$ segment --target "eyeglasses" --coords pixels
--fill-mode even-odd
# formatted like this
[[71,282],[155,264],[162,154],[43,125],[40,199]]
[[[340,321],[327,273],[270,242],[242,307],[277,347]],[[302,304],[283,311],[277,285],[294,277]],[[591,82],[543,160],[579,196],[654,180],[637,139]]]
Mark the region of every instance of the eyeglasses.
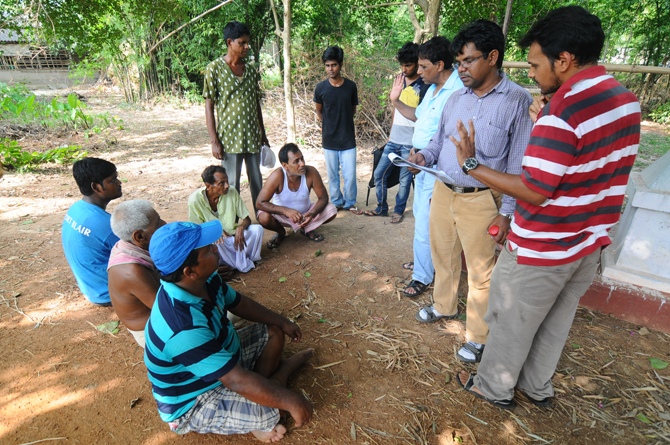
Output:
[[488,58],[489,54],[490,53],[485,53],[477,57],[471,59],[467,59],[460,62],[457,62],[453,63],[453,69],[458,70],[461,66],[466,69],[470,67],[473,63],[482,58]]

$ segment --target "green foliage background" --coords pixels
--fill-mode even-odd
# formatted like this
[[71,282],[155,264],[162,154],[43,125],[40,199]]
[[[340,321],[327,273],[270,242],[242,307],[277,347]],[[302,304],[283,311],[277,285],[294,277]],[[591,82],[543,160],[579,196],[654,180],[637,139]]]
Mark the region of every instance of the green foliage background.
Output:
[[[218,4],[217,0],[0,0],[0,28],[19,30],[28,42],[53,48],[66,48],[82,56],[84,66],[102,69],[122,85],[127,101],[143,100],[162,94],[186,95],[196,100],[201,94],[204,69],[209,62],[226,52],[222,31],[224,24],[233,19],[246,23],[252,31],[252,49],[255,59],[276,70],[281,67],[273,21],[267,0],[235,0],[183,29],[152,50],[157,42],[181,25]],[[379,97],[385,93],[379,81],[397,69],[393,56],[400,46],[414,37],[406,5],[380,0],[293,0],[293,26],[294,78],[298,82],[312,82],[317,74],[312,68],[327,45],[338,44],[345,49],[348,74],[368,87],[378,88],[369,97]],[[516,43],[533,21],[555,7],[568,4],[580,4],[601,17],[608,38],[602,62],[667,66],[670,58],[670,2],[658,0],[516,0],[513,5],[506,60],[524,60],[525,55]],[[507,0],[442,0],[439,33],[449,38],[454,36],[462,25],[478,18],[487,18],[502,24]],[[668,76],[650,75],[619,76],[652,110],[668,101]],[[423,20],[421,11],[417,9],[418,20]],[[281,1],[275,1],[281,15]]]

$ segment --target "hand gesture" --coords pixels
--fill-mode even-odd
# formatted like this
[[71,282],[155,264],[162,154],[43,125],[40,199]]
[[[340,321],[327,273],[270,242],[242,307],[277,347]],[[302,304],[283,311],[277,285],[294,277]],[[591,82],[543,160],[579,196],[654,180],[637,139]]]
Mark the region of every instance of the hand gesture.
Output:
[[453,144],[455,145],[457,158],[459,165],[463,164],[467,158],[475,157],[476,150],[475,143],[475,129],[472,120],[469,120],[469,134],[462,121],[458,119],[457,125],[457,129],[460,139],[461,140],[457,140],[452,136],[449,137]]
[[404,88],[405,82],[405,76],[402,74],[398,74],[395,78],[393,84],[390,94],[389,98],[392,103],[399,99],[401,93]]

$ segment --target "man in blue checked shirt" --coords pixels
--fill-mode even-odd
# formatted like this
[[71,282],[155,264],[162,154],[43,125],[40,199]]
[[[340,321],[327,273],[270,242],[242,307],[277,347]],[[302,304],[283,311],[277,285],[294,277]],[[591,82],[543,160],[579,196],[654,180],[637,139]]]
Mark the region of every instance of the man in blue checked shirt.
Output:
[[[252,434],[262,442],[275,442],[282,439],[287,430],[279,421],[279,409],[289,412],[299,427],[310,420],[313,409],[309,401],[301,395],[286,388],[289,376],[314,355],[314,349],[306,349],[285,360],[282,356],[286,334],[295,342],[301,341],[302,333],[296,324],[239,293],[224,283],[217,273],[219,256],[216,247],[212,245],[222,234],[222,225],[217,219],[200,225],[182,222],[168,224],[155,231],[148,250],[161,276],[161,284],[145,330],[146,343],[145,362],[161,418],[176,433]],[[256,323],[236,331],[226,317],[228,311],[240,317]]]
[[[490,279],[495,261],[495,244],[504,242],[510,227],[510,221],[515,208],[515,199],[493,190],[467,174],[480,164],[514,175],[520,174],[523,155],[529,140],[532,125],[528,112],[532,99],[529,93],[506,77],[501,70],[505,48],[505,39],[501,28],[495,23],[485,20],[477,20],[461,30],[451,43],[451,51],[456,60],[454,67],[465,87],[450,96],[444,107],[439,127],[426,148],[410,156],[409,160],[420,165],[434,165],[453,179],[453,183],[435,182],[429,218],[432,261],[435,267],[435,286],[432,305],[423,306],[415,316],[420,323],[429,323],[458,317],[458,289],[461,273],[461,252],[463,252],[468,266],[468,287],[466,321],[466,342],[457,354],[459,360],[470,363],[479,362],[488,336],[488,326],[484,320],[488,307]],[[457,122],[472,120],[476,131],[477,154],[462,165],[457,160],[455,147],[449,136],[457,136]]]

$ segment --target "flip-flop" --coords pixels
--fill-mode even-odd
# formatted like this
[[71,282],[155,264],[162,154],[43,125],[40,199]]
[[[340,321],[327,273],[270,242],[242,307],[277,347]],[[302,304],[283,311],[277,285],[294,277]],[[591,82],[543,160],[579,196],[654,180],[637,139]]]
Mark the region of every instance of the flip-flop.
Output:
[[362,213],[366,216],[388,216],[388,212],[383,212],[375,210],[367,210]]
[[414,269],[414,262],[412,261],[410,262],[404,263],[403,262],[402,267],[404,270],[408,270],[413,271]]
[[351,206],[353,207],[345,208],[344,209],[344,210],[348,210],[354,214],[357,215],[361,215],[365,212],[364,211],[355,206]]
[[[415,317],[417,321],[424,324],[437,322],[442,319],[450,320],[458,317],[458,311],[452,315],[439,315],[435,313],[432,305],[423,306],[417,313]],[[426,313],[426,319],[421,315],[422,311]]]
[[398,224],[402,222],[404,218],[404,215],[393,214],[390,219],[390,223],[393,224]]
[[323,235],[319,234],[314,231],[308,232],[303,231],[305,230],[300,230],[300,234],[304,236],[310,240],[316,242],[321,242],[325,239]]
[[460,372],[456,374],[456,379],[458,383],[463,389],[476,397],[494,405],[499,408],[507,410],[514,410],[516,407],[516,403],[513,399],[509,400],[496,401],[488,398],[482,394],[476,392],[472,389],[474,386],[474,378],[475,374],[470,373],[468,379],[465,383],[462,382],[460,376]]
[[271,250],[279,247],[279,246],[283,241],[286,235],[281,235],[277,233],[266,243],[266,247]]

